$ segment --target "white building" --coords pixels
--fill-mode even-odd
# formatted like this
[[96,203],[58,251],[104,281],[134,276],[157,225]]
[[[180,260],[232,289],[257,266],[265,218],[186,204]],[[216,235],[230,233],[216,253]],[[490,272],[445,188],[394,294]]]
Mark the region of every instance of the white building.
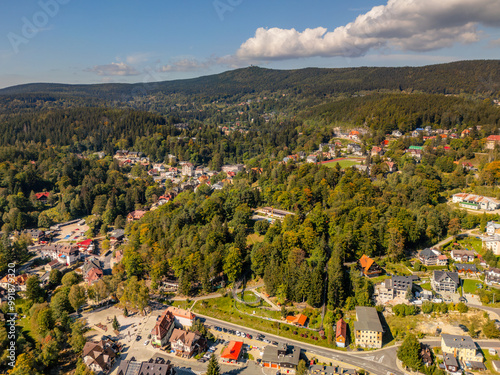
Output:
[[491,250],[496,256],[500,255],[500,237],[492,237],[490,238],[484,238],[482,239],[483,243],[483,247],[487,249],[487,250]]
[[77,246],[66,244],[53,244],[44,246],[40,250],[42,257],[48,257],[68,266],[72,265],[80,259],[80,253]]
[[459,193],[453,195],[452,199],[453,203],[459,203],[460,206],[464,208],[476,210],[482,210],[491,211],[500,208],[500,201],[496,199],[472,194],[464,193]]
[[172,306],[171,306],[167,308],[167,312],[171,312],[174,317],[176,322],[177,322],[184,327],[191,327],[196,317],[191,311],[182,309]]
[[491,221],[487,223],[486,230],[487,235],[492,236],[493,236],[496,234],[500,234],[500,224]]

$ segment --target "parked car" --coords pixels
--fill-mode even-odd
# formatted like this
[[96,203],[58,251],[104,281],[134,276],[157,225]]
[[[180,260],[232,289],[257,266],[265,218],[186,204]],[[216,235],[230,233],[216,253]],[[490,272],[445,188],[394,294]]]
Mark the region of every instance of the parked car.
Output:
[[150,340],[146,340],[144,343],[144,345],[148,346],[147,345],[149,344]]
[[136,337],[136,341],[140,341],[142,337],[139,335]]

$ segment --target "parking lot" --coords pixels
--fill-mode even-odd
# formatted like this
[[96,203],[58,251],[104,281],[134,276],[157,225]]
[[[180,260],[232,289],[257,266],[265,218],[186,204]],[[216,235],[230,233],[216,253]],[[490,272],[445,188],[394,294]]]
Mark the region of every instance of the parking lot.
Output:
[[60,230],[55,238],[54,236],[54,242],[66,242],[75,241],[79,242],[85,239],[85,233],[89,228],[87,224],[80,225],[77,223],[64,226],[60,227]]

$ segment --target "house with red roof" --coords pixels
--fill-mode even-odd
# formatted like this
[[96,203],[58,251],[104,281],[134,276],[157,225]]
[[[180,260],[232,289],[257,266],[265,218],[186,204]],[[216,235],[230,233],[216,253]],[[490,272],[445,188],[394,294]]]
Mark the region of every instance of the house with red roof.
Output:
[[175,319],[172,313],[166,309],[163,313],[158,319],[155,326],[151,332],[151,343],[153,346],[162,347],[166,346],[169,342],[169,340],[175,327]]
[[364,254],[360,259],[359,262],[360,267],[362,272],[365,276],[370,277],[379,276],[382,272],[382,270],[374,260]]
[[238,362],[239,359],[242,351],[243,343],[244,342],[238,341],[231,341],[227,347],[226,347],[222,353],[221,357],[224,363],[234,363]]
[[40,193],[36,193],[35,196],[37,200],[42,202],[46,202],[50,194],[49,192],[38,192]]
[[92,239],[87,239],[77,243],[78,248],[80,252],[84,252],[93,253],[95,247]]
[[351,139],[355,140],[359,140],[360,138],[360,132],[355,130],[354,130],[350,132],[348,136]]
[[494,149],[496,145],[500,145],[500,135],[491,135],[486,139],[486,143],[485,145],[486,149]]
[[336,324],[336,346],[339,347],[346,347],[347,339],[348,339],[347,334],[347,323],[341,318]]

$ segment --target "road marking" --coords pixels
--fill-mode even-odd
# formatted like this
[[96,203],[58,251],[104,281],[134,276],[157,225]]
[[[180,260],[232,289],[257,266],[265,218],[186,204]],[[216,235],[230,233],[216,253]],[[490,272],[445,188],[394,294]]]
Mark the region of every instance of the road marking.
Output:
[[383,363],[384,356],[383,354],[381,358],[380,356],[380,359],[378,361],[379,363]]

